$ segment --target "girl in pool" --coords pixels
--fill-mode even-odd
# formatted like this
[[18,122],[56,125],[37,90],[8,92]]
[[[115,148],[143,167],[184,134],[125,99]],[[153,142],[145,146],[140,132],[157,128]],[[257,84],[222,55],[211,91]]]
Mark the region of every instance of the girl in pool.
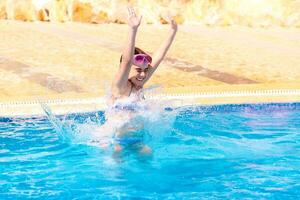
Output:
[[138,141],[140,140],[136,138],[136,134],[133,138],[131,133],[142,128],[142,124],[138,118],[133,119],[132,114],[139,109],[136,103],[143,99],[142,89],[144,85],[150,78],[164,58],[174,39],[177,31],[177,24],[174,20],[170,18],[170,31],[168,37],[162,44],[158,50],[154,53],[153,58],[144,51],[136,47],[135,46],[135,40],[137,32],[141,22],[142,16],[138,17],[132,7],[128,7],[128,22],[129,30],[128,40],[124,48],[120,61],[119,69],[112,83],[111,92],[111,102],[113,110],[117,110],[122,111],[122,113],[111,115],[108,120],[112,123],[116,124],[117,118],[123,118],[118,121],[124,121],[124,114],[125,115],[129,116],[130,122],[128,123],[124,123],[121,127],[119,126],[114,134],[116,139],[115,148],[116,151],[120,151],[126,143],[132,146],[136,146],[137,143],[141,152],[149,152],[150,148],[145,145],[140,145],[143,143]]

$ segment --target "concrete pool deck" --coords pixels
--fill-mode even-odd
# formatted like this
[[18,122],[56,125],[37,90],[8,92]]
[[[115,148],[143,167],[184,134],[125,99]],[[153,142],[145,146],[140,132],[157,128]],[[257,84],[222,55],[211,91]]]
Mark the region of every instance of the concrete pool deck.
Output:
[[[39,100],[55,104],[53,111],[59,113],[85,111],[103,108],[102,98],[118,67],[118,62],[123,43],[126,39],[127,26],[115,24],[101,24],[59,23],[27,22],[0,20],[0,116],[41,114],[42,110],[35,104]],[[189,99],[195,103],[202,104],[243,103],[266,102],[289,102],[300,101],[299,91],[300,87],[300,29],[292,28],[270,28],[224,27],[208,27],[196,25],[180,26],[176,40],[165,60],[146,86],[157,85],[163,86],[164,90],[151,94],[151,97],[182,99]],[[142,25],[137,36],[137,46],[152,54],[166,35],[168,26]]]

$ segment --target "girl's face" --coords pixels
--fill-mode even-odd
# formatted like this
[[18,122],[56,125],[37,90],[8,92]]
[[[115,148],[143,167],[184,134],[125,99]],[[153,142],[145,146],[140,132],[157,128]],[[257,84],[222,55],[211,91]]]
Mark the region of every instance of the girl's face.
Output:
[[137,87],[143,87],[144,84],[147,79],[149,72],[148,73],[149,67],[148,63],[147,66],[139,66],[133,65],[130,72],[129,77],[130,81]]

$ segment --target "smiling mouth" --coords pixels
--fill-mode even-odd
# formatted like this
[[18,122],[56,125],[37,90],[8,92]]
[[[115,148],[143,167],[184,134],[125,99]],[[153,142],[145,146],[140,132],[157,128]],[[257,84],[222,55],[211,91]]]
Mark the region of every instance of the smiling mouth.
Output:
[[143,81],[143,79],[141,78],[135,78],[139,81]]

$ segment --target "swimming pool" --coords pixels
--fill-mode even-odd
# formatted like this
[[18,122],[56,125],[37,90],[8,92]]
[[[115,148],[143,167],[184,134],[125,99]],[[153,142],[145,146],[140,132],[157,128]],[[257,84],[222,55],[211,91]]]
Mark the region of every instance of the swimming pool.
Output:
[[152,155],[141,155],[134,151],[127,150],[115,157],[111,149],[105,150],[87,143],[82,133],[92,131],[93,125],[102,124],[105,120],[103,112],[67,115],[58,117],[69,128],[56,130],[46,117],[14,118],[0,118],[0,199],[27,199],[31,198],[42,199],[117,199],[121,198],[152,199],[217,199],[221,198],[232,199],[300,199],[300,103],[282,103],[280,104],[251,104],[183,107],[178,109],[166,108],[161,119],[151,120],[144,130],[145,141],[153,150]]

